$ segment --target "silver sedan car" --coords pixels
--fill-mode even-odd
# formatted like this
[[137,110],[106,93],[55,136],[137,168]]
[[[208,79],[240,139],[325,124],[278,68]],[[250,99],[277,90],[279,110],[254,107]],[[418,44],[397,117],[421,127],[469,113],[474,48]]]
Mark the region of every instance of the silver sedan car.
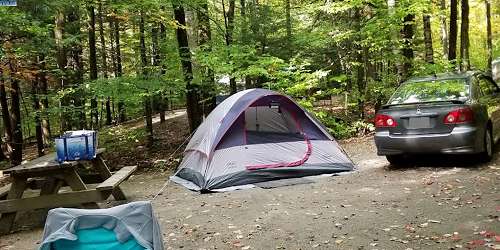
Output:
[[415,79],[403,83],[395,92],[386,104],[377,113],[375,119],[376,132],[375,139],[378,155],[385,155],[390,164],[398,164],[403,163],[406,155],[428,153],[457,154],[477,154],[485,161],[491,160],[493,146],[500,135],[500,89],[490,77],[480,72],[469,72],[465,73],[446,74]]

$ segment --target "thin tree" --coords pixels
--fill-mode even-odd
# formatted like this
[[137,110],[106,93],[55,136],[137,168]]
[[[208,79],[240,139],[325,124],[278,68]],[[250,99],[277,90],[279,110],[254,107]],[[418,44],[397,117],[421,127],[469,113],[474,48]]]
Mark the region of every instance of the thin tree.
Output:
[[179,54],[181,62],[184,78],[186,85],[186,97],[187,111],[189,123],[190,130],[193,131],[198,127],[202,120],[201,111],[198,104],[199,100],[199,92],[196,85],[192,83],[193,78],[193,74],[191,58],[191,54],[188,41],[187,31],[185,27],[186,23],[185,18],[185,12],[183,7],[179,1],[175,0],[172,3],[174,11],[174,18],[178,24],[176,30],[176,35],[178,44]]
[[[203,111],[203,113],[206,117],[215,107],[215,87],[214,72],[210,67],[206,66],[202,66],[201,70],[202,72],[202,83],[201,100],[202,98],[201,108]],[[212,49],[210,42],[212,38],[211,31],[209,16],[209,11],[207,1],[205,0],[200,4],[200,8],[197,10],[198,28],[198,45],[203,51],[207,53],[211,51]]]
[[12,134],[12,144],[11,165],[14,166],[21,164],[22,160],[23,138],[21,119],[21,107],[20,101],[21,91],[19,81],[13,73],[18,71],[14,67],[15,62],[13,60],[9,60],[10,72],[10,77],[11,107],[11,112]]
[[[90,80],[96,80],[98,77],[96,46],[96,41],[95,14],[95,10],[94,6],[87,6],[88,18],[88,36],[89,58],[89,62]],[[91,99],[91,114],[90,127],[94,129],[98,127],[99,122],[98,107],[97,99],[93,96]]]
[[[104,15],[105,15],[101,0],[98,3],[98,15],[99,33],[101,49],[100,48],[101,60],[101,71],[104,78],[108,78],[108,67],[107,60],[106,43],[105,34],[104,19]],[[106,99],[105,105],[106,115],[106,120],[105,124],[107,125],[111,125],[112,121],[111,104],[111,98],[108,96]]]
[[487,33],[487,52],[488,56],[487,65],[487,69],[490,74],[492,73],[493,50],[492,41],[492,35],[491,16],[491,11],[490,0],[485,0],[486,15]]
[[9,110],[8,99],[5,85],[5,81],[6,77],[3,76],[3,71],[1,67],[0,68],[0,102],[1,108],[2,118],[4,129],[4,133],[6,145],[7,147],[6,152],[9,157],[12,153],[13,148],[13,144],[12,137],[13,137],[12,132],[13,132],[11,119]]
[[405,16],[404,19],[402,34],[403,42],[402,55],[404,56],[400,74],[400,82],[404,81],[411,75],[411,71],[412,63],[414,56],[414,52],[412,46],[413,46],[414,26],[415,15],[410,13]]
[[[42,71],[39,69],[34,78],[31,82],[32,82],[32,87],[31,92],[33,104],[34,111],[35,133],[35,134],[37,145],[38,156],[43,156],[44,154],[44,143],[42,127],[41,116],[41,107],[39,97],[39,84],[43,75],[42,77],[40,73]],[[37,60],[38,65],[40,62],[38,57]]]
[[448,59],[448,52],[449,48],[448,41],[448,31],[447,27],[446,10],[446,0],[440,0],[440,18],[441,34],[441,38],[443,53],[443,57],[444,59]]
[[[227,11],[226,13],[225,6],[225,0],[222,0],[222,4],[224,17],[225,31],[225,41],[228,51],[228,56],[231,63],[232,65],[232,56],[230,51],[231,49],[230,48],[233,42],[234,23],[235,5],[235,1],[233,0],[229,0],[229,6]],[[236,79],[232,76],[230,76],[230,93],[233,94],[237,92],[237,90]]]
[[[141,63],[141,70],[143,78],[146,79],[148,76],[148,64],[146,52],[145,33],[145,26],[144,13],[141,9],[140,13],[139,26],[140,53]],[[147,137],[147,146],[150,147],[153,145],[154,135],[153,136],[152,113],[152,108],[151,97],[149,91],[147,90],[143,98],[144,112],[144,116],[146,125]]]
[[462,0],[461,3],[461,24],[460,47],[460,67],[461,71],[466,71],[470,69],[469,52],[469,5],[468,0]]
[[423,18],[424,33],[425,49],[425,59],[427,63],[434,63],[433,54],[433,50],[432,35],[430,15],[424,13]]
[[449,43],[448,60],[454,64],[455,64],[456,60],[457,38],[457,11],[458,13],[457,4],[457,0],[450,0],[450,18],[449,39]]

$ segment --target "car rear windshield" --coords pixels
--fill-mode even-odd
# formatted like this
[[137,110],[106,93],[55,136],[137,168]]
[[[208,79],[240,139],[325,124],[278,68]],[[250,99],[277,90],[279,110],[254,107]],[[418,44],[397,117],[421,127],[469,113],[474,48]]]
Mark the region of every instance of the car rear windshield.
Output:
[[388,104],[393,105],[409,103],[435,102],[444,101],[466,101],[469,97],[469,85],[465,79],[445,79],[441,80],[412,82],[406,83],[400,86],[389,100]]

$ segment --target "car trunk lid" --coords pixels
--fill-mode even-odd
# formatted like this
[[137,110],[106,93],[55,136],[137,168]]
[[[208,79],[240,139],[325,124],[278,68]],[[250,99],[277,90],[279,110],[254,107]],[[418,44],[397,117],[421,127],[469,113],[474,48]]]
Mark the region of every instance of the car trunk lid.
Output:
[[396,121],[397,125],[398,126],[387,128],[392,135],[406,135],[450,133],[456,125],[454,124],[445,124],[444,120],[447,114],[452,111],[461,108],[466,107],[466,105],[457,103],[447,102],[443,103],[426,103],[416,104],[394,105],[386,106],[378,113],[390,116]]

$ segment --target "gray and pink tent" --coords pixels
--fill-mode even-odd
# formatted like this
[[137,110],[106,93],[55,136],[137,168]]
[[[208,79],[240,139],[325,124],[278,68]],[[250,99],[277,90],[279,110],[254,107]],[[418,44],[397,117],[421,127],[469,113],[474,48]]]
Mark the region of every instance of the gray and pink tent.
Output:
[[233,94],[217,106],[197,129],[185,150],[183,159],[175,175],[170,178],[192,190],[203,191],[214,191],[243,186],[273,180],[336,173],[353,170],[354,166],[352,162],[335,140],[319,122],[290,98],[274,91],[263,89],[250,89]]

